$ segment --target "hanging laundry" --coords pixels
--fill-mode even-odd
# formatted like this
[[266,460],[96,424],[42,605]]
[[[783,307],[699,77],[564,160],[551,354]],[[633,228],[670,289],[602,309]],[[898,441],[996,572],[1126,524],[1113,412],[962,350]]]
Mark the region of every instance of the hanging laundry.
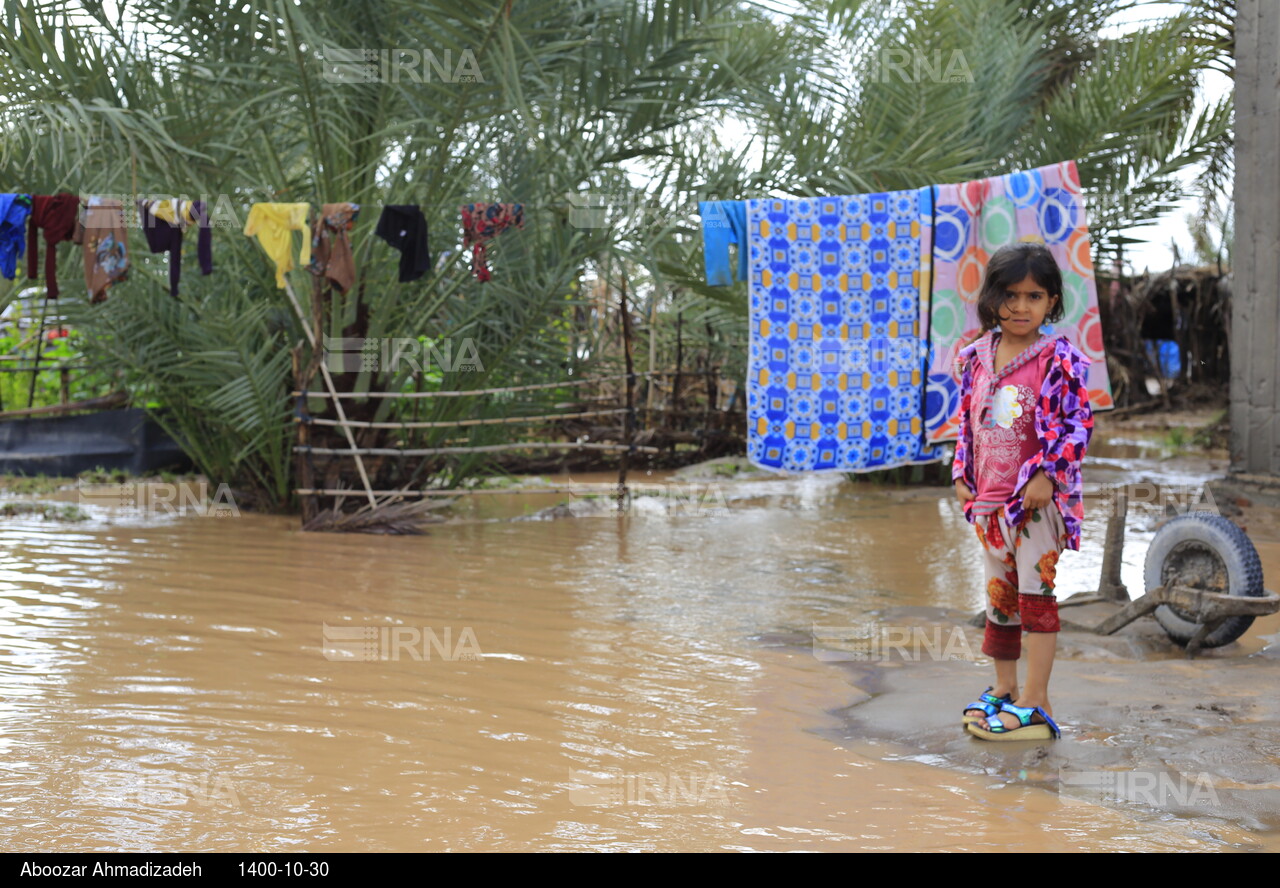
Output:
[[25,249],[26,226],[31,210],[32,202],[30,194],[0,194],[0,274],[11,281],[15,278],[18,259],[22,257]]
[[348,203],[331,203],[322,205],[322,209],[312,226],[312,259],[307,268],[314,274],[328,279],[345,292],[355,283],[355,267],[348,233],[353,227],[360,209],[359,205]]
[[87,288],[91,303],[100,303],[106,299],[108,289],[128,276],[129,264],[124,209],[121,201],[93,196],[89,198],[87,206],[84,210],[74,240],[82,245]]
[[[702,221],[706,283],[711,286],[729,286],[737,280],[748,280],[748,250],[746,208],[744,201],[707,201],[698,203]],[[730,272],[729,244],[737,244],[737,267],[736,277]]]
[[64,193],[52,195],[32,195],[32,211],[29,218],[27,255],[29,279],[38,279],[36,268],[39,261],[38,231],[42,229],[46,248],[45,263],[45,279],[48,299],[57,299],[59,292],[56,276],[56,245],[61,242],[73,240],[77,233],[79,220],[80,200],[76,194]]
[[375,230],[375,234],[401,253],[398,278],[401,283],[419,280],[432,266],[429,251],[427,221],[417,205],[386,205],[383,209]]
[[202,274],[207,275],[212,274],[212,235],[206,205],[200,201],[174,200],[139,200],[137,205],[144,235],[151,253],[170,253],[170,290],[172,296],[178,297],[181,269],[181,249],[184,231],[192,225],[198,225],[197,254]]
[[298,262],[304,267],[311,263],[311,239],[306,220],[311,206],[306,203],[256,203],[251,206],[243,233],[247,236],[256,236],[264,250],[275,265],[277,287],[283,289],[285,285],[285,274],[297,267],[292,256],[292,231],[299,231],[303,233]]
[[1091,361],[1088,372],[1089,399],[1095,411],[1114,408],[1104,352],[1089,234],[1077,167],[1073,160],[961,184],[934,186],[936,204],[933,259],[934,279],[932,298],[922,304],[922,322],[928,331],[929,357],[925,405],[926,431],[928,442],[954,441],[959,434],[960,380],[955,374],[954,363],[959,350],[981,334],[976,306],[990,255],[1006,244],[1029,241],[1046,244],[1062,271],[1064,319],[1044,329],[1067,338]]
[[460,206],[463,229],[463,248],[472,247],[472,270],[478,280],[483,282],[489,280],[491,276],[487,267],[486,246],[496,235],[509,228],[524,228],[523,205],[519,203],[475,203]]
[[947,448],[925,444],[921,399],[925,352],[919,330],[920,290],[926,282],[928,247],[920,221],[932,212],[928,188],[875,194],[799,199],[746,200],[750,265],[750,332],[747,387],[748,457],[760,467],[790,471],[865,471],[941,460]]
[[429,251],[427,221],[417,205],[386,205],[383,209],[375,230],[375,234],[401,253],[398,278],[401,283],[419,280],[432,266]]

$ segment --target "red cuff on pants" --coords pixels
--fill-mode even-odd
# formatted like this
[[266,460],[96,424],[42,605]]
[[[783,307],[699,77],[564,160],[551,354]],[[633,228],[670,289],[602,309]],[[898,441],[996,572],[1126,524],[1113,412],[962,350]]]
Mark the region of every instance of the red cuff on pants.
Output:
[[993,622],[988,618],[986,626],[982,648],[983,653],[997,660],[1018,660],[1021,652],[1021,627],[1017,625],[1000,625]]
[[1019,611],[1023,628],[1029,632],[1060,632],[1057,597],[1051,594],[1033,594],[1019,593]]

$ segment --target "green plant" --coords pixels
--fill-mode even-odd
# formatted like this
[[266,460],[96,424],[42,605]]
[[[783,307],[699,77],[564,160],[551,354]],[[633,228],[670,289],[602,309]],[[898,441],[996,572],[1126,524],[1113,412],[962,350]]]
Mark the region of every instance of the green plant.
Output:
[[0,489],[7,493],[19,495],[44,494],[53,492],[74,483],[72,479],[66,478],[41,475],[32,476],[10,475],[0,476]]
[[74,504],[21,501],[0,502],[0,518],[36,516],[45,520],[67,522],[78,522],[89,520],[91,516],[86,512]]
[[81,472],[77,477],[78,483],[91,484],[120,484],[128,482],[131,476],[128,472],[122,469],[106,469],[99,466],[94,469]]

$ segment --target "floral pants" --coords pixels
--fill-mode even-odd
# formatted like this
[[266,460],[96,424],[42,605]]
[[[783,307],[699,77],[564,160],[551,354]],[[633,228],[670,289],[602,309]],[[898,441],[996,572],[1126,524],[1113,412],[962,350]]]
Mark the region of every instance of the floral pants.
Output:
[[1018,659],[1021,652],[1021,632],[1057,632],[1060,628],[1057,601],[1054,593],[1057,561],[1065,546],[1066,532],[1064,522],[1056,506],[1051,504],[1043,508],[1032,510],[1020,528],[1009,528],[1002,509],[991,515],[976,517],[974,524],[984,550],[984,570],[987,593],[987,619],[982,652],[996,659]]

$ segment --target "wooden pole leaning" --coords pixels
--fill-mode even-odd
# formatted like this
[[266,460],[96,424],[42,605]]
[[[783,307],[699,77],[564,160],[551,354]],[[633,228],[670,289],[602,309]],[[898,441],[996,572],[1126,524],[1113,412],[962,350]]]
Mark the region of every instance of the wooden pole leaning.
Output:
[[[360,453],[347,421],[341,400],[338,396],[327,365],[321,356],[318,365],[352,452],[370,507],[376,509],[377,501]],[[318,355],[319,345],[315,334],[292,288],[286,278],[285,287],[287,295],[309,341],[314,354]]]

